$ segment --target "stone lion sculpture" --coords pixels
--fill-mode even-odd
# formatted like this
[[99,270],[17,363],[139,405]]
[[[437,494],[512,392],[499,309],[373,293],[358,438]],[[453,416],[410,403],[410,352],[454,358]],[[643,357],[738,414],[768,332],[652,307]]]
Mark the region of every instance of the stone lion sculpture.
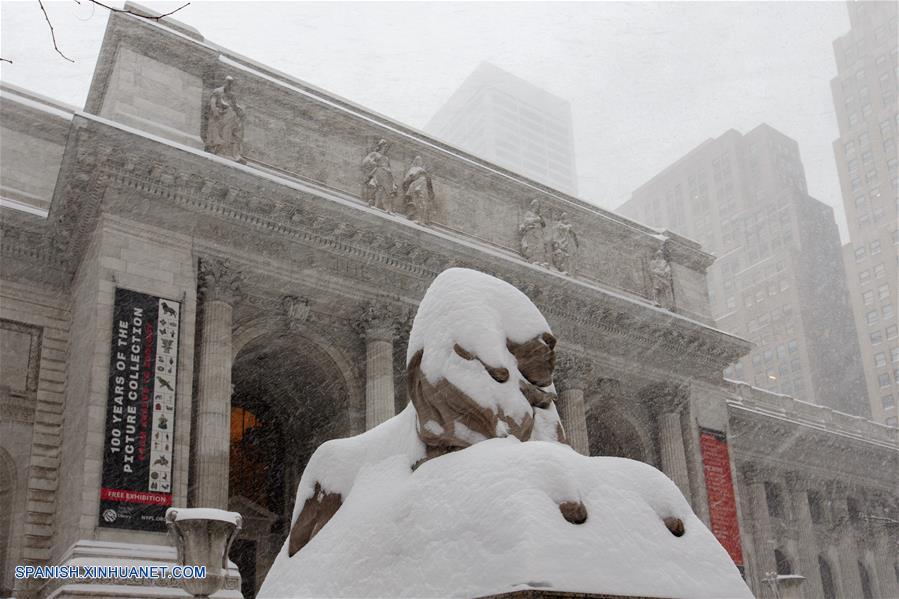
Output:
[[288,545],[290,557],[303,548],[340,508],[360,466],[400,454],[406,455],[411,469],[430,459],[491,438],[512,436],[522,441],[541,440],[565,443],[565,434],[555,406],[556,393],[553,384],[556,340],[541,313],[523,293],[508,283],[471,269],[450,268],[439,275],[427,290],[413,322],[406,362],[407,391],[411,402],[402,413],[372,430],[352,438],[328,441],[313,454],[300,482]]

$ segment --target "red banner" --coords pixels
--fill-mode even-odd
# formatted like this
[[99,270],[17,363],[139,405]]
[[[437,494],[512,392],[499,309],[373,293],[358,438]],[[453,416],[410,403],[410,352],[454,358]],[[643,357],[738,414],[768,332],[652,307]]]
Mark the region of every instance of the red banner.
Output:
[[101,490],[101,499],[105,501],[110,501],[125,502],[149,505],[172,506],[172,495],[167,493],[159,493],[112,489],[104,487]]
[[700,435],[700,443],[705,481],[707,486],[711,530],[737,566],[743,566],[743,560],[735,496],[727,442],[725,434],[713,431],[701,430]]

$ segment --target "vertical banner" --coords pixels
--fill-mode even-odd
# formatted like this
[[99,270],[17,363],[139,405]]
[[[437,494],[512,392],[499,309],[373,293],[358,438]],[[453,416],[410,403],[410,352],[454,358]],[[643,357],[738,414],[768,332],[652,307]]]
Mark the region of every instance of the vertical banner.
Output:
[[180,316],[180,303],[124,289],[116,289],[111,346],[99,522],[100,526],[152,531],[165,531],[164,513],[172,503],[172,465]]
[[743,561],[735,496],[726,435],[721,432],[700,428],[700,444],[705,482],[707,487],[711,530],[717,539],[728,553],[736,565],[742,569]]

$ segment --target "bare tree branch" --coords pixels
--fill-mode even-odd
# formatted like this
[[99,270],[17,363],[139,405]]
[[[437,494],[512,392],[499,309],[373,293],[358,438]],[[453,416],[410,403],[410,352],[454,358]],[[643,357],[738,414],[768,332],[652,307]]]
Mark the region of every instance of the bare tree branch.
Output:
[[[111,12],[129,14],[141,18],[149,20],[158,21],[177,12],[190,5],[189,1],[181,6],[169,12],[158,15],[148,15],[133,11],[127,8],[116,8],[108,5],[98,0],[89,0],[92,4],[103,7]],[[57,53],[66,60],[74,63],[75,61],[66,56],[58,47],[53,26],[50,20],[42,0],[37,1],[44,15],[46,21],[49,27],[54,48]],[[0,61],[7,62],[13,64],[11,60],[0,58]],[[76,4],[81,5],[81,0],[73,0]]]
[[13,64],[13,61],[11,60],[0,57],[0,62],[6,62],[10,64]]
[[[171,15],[190,5],[190,2],[187,2],[183,5],[169,12],[155,16],[146,15],[144,14],[135,12],[129,9],[123,8],[120,9],[112,7],[103,3],[98,0],[89,0],[94,4],[98,5],[112,12],[131,14],[138,17],[157,21],[163,18]],[[79,0],[74,0],[77,2],[80,4]]]
[[44,15],[46,21],[49,27],[54,48],[57,53],[66,60],[74,63],[75,61],[67,57],[59,48],[56,41],[54,29],[52,24],[47,13],[42,0],[38,0],[39,5]]

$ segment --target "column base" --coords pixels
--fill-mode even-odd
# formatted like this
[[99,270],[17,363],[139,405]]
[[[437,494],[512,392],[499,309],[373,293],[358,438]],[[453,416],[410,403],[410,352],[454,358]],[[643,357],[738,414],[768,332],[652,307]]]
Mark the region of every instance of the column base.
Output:
[[[188,598],[192,596],[180,587],[180,582],[173,579],[52,579],[44,581],[44,585],[35,591],[34,596],[49,599],[99,598],[108,599],[163,599]],[[177,552],[173,547],[158,545],[146,545],[82,539],[73,544],[59,562],[59,566],[177,566]],[[222,590],[211,597],[217,599],[242,599],[240,574],[236,566],[229,561],[228,575]]]

